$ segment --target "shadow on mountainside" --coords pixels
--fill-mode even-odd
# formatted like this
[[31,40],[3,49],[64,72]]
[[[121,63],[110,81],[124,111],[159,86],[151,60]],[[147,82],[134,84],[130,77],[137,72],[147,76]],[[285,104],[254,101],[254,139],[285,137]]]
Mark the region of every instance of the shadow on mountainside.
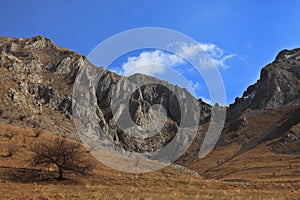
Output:
[[252,139],[248,142],[242,145],[242,146],[234,155],[222,162],[221,162],[217,165],[211,168],[206,170],[204,173],[205,174],[221,166],[237,157],[246,152],[265,142],[273,140],[282,137],[295,125],[300,122],[300,108],[298,105],[297,108],[291,112],[289,114],[278,120],[269,125],[267,129],[261,134],[259,134],[259,136]]

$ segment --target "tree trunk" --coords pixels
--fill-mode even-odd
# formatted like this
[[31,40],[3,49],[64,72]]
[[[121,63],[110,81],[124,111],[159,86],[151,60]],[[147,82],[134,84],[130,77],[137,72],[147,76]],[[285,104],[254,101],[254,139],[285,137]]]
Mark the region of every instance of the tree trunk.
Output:
[[63,170],[59,167],[58,166],[59,172],[59,177],[58,178],[59,180],[63,180],[64,179],[63,174]]

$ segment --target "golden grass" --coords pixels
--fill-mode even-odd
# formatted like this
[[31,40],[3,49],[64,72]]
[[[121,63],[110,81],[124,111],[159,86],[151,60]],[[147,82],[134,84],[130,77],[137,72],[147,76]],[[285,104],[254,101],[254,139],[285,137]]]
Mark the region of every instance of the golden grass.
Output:
[[[4,124],[0,124],[0,136],[1,154],[8,145],[14,145],[18,147],[18,152],[9,157],[0,156],[0,177],[1,199],[105,199],[109,200],[112,199],[175,199],[297,199],[300,195],[299,191],[300,187],[299,182],[280,178],[271,179],[267,180],[253,179],[246,182],[240,182],[206,179],[189,175],[191,174],[182,173],[169,167],[154,172],[143,174],[130,174],[114,170],[98,162],[95,168],[89,176],[85,176],[70,174],[65,175],[69,179],[64,181],[59,181],[55,179],[57,172],[53,169],[49,171],[44,171],[40,169],[35,169],[28,165],[26,161],[30,154],[27,147],[39,139],[45,139],[51,137],[57,137],[45,132],[36,138],[33,130]],[[6,134],[14,135],[9,140]],[[240,176],[230,176],[226,178],[237,178]],[[252,159],[256,158],[248,157]]]

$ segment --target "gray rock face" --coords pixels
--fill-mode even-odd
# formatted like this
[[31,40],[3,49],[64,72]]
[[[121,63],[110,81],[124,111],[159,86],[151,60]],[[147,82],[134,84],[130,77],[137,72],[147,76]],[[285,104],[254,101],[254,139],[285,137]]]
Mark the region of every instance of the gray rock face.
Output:
[[[86,132],[94,132],[90,135],[103,138],[108,138],[117,146],[128,151],[132,151],[142,153],[152,153],[168,144],[180,130],[185,133],[188,139],[190,134],[197,132],[200,119],[199,106],[199,101],[190,95],[187,90],[178,87],[152,77],[138,74],[128,77],[120,77],[112,72],[106,71],[101,68],[96,69],[95,67],[89,66],[90,69],[80,70],[75,86],[78,87],[78,92],[73,97],[75,101],[74,107],[75,113],[75,119],[80,121],[76,123],[82,125],[81,131]],[[85,121],[79,119],[88,118],[92,120]],[[206,111],[210,111],[208,104]],[[103,131],[99,131],[99,124]],[[180,151],[180,145],[178,145],[178,151]],[[203,102],[202,108],[206,106]],[[205,118],[210,114],[206,113]],[[82,95],[85,91],[86,95]],[[97,113],[96,117],[93,113]],[[92,91],[95,90],[95,95]],[[98,78],[100,80],[94,81]]]
[[[61,121],[59,116],[71,118],[71,105],[72,85],[75,80],[78,69],[83,66],[86,59],[82,56],[72,51],[55,46],[51,40],[38,36],[31,38],[14,38],[0,37],[0,65],[1,75],[0,79],[1,83],[1,103],[0,107],[3,111],[3,114],[7,120],[11,120],[18,124],[19,116],[27,116],[23,121],[24,124],[34,124],[34,127],[47,130],[59,134],[64,134],[72,132],[74,128],[70,125],[72,121]],[[69,127],[63,127],[65,123]],[[59,110],[61,113],[54,113]]]
[[227,119],[225,127],[219,141],[219,146],[226,146],[231,143],[239,143],[242,147],[239,153],[244,152],[258,145],[267,141],[273,141],[271,146],[275,153],[299,153],[299,141],[297,133],[298,128],[292,128],[299,123],[300,91],[300,48],[292,50],[284,50],[279,53],[274,61],[262,69],[260,79],[246,90],[241,98],[236,98],[235,103],[231,105],[227,111]]
[[[96,99],[94,106],[97,114],[97,122],[91,125],[96,128],[100,125],[106,136],[118,146],[128,151],[145,152],[153,152],[169,143],[177,132],[180,126],[188,132],[189,126],[194,126],[209,121],[211,107],[200,100],[197,100],[189,94],[187,90],[178,87],[152,77],[136,74],[128,78],[122,77],[114,73],[97,68],[104,71],[93,92]],[[80,69],[87,66],[96,70],[96,67],[91,65],[85,57],[66,49],[55,46],[49,39],[39,36],[30,39],[0,37],[0,69],[5,75],[10,84],[2,90],[4,94],[2,102],[6,102],[0,108],[6,116],[15,115],[30,116],[40,127],[59,134],[76,133],[70,120],[72,116],[72,92],[74,82]],[[198,105],[201,110],[201,115],[195,112]],[[186,117],[192,113],[196,113],[191,117]],[[140,84],[146,81],[150,84]],[[64,123],[70,124],[67,128]],[[10,107],[10,112],[5,108]],[[132,85],[140,85],[136,88]],[[182,102],[180,106],[179,98]],[[87,78],[91,75],[86,74]],[[0,80],[4,80],[3,76]]]
[[293,50],[284,50],[279,53],[274,62],[273,62],[262,69],[260,79],[257,83],[248,87],[241,98],[236,98],[235,103],[231,105],[228,111],[230,115],[234,116],[242,112],[246,109],[270,109],[277,108],[282,106],[295,105],[299,105],[300,103],[300,49],[295,49]]
[[[137,74],[127,78],[118,76],[116,74],[106,71],[100,80],[96,90],[97,102],[100,110],[98,114],[103,130],[110,130],[105,133],[116,143],[119,144],[128,151],[145,152],[152,152],[165,146],[174,136],[178,132],[179,127],[186,128],[190,126],[198,126],[200,113],[196,113],[197,108],[198,101],[191,96],[186,90],[149,76]],[[141,84],[145,82],[149,82],[149,84]],[[179,101],[181,99],[181,105]]]

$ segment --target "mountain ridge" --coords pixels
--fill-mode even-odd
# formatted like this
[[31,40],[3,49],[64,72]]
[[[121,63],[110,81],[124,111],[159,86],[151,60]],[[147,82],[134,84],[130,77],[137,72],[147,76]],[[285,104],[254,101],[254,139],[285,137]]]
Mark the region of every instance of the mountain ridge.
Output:
[[[0,82],[2,86],[1,93],[0,118],[2,122],[30,127],[35,130],[46,130],[55,134],[64,135],[73,139],[80,140],[76,132],[72,116],[72,89],[79,69],[86,65],[94,67],[85,57],[73,51],[64,48],[58,47],[50,40],[40,36],[24,39],[0,37]],[[229,148],[236,145],[241,146],[236,151],[237,155],[262,145],[268,145],[270,152],[284,152],[288,154],[299,154],[298,144],[300,140],[299,131],[298,108],[300,103],[299,92],[300,48],[291,50],[283,50],[278,54],[273,62],[262,68],[260,80],[248,88],[240,98],[236,98],[235,102],[227,108],[227,115],[225,127],[215,149]],[[178,116],[183,113],[174,105],[175,100],[171,92],[163,88],[150,85],[145,86],[137,91],[130,99],[130,116],[136,124],[141,125],[156,120],[160,122],[160,118],[154,119],[149,110],[155,104],[161,99],[166,110],[167,122],[162,132],[148,140],[139,139],[135,140],[125,135],[122,129],[118,128],[113,120],[113,110],[109,107],[113,90],[119,81],[128,81],[128,78],[124,78],[112,72],[106,71],[102,68],[104,73],[96,87],[98,114],[98,121],[108,138],[120,147],[132,152],[152,152],[166,145],[174,136],[181,122]],[[211,116],[211,106],[199,99],[197,101],[200,108],[201,114],[198,120],[201,128],[198,132],[195,140],[187,152],[176,163],[188,166],[203,175],[209,174],[209,168],[204,170],[195,167],[194,163],[203,164],[201,160],[195,161]],[[190,95],[186,90],[170,85],[173,90],[178,90],[181,97]],[[136,74],[142,79],[150,79],[155,78]],[[280,134],[276,134],[276,126],[281,130]],[[121,95],[119,99],[124,100],[126,95]],[[222,172],[222,165],[217,165]]]

